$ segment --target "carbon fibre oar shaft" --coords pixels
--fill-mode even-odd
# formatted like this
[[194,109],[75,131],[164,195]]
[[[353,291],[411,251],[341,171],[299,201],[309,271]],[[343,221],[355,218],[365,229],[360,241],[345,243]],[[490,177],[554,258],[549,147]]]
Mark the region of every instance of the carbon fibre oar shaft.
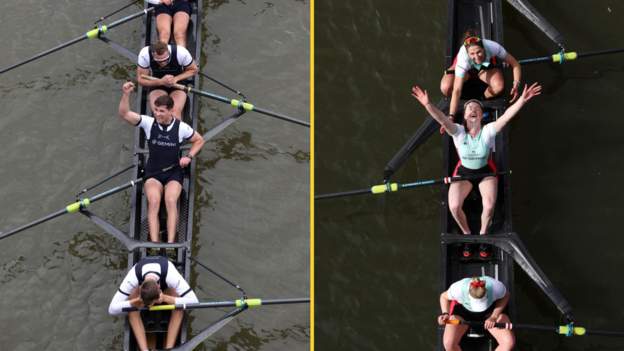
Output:
[[374,185],[369,188],[340,192],[326,194],[316,195],[314,200],[318,200],[357,195],[371,194],[375,195],[392,192],[396,192],[400,190],[430,185],[441,184],[448,184],[459,181],[466,180],[476,179],[489,176],[503,175],[508,173],[511,174],[511,171],[501,171],[501,172],[471,175],[446,177],[438,179],[427,180],[423,180],[407,183],[387,183],[378,185]]
[[[571,336],[580,336],[591,335],[624,337],[624,331],[587,330],[585,327],[576,326],[572,323],[564,325],[554,326],[537,325],[531,324],[507,323],[495,323],[495,327],[500,329],[519,330],[528,330],[547,331],[554,332],[561,335],[570,337]],[[473,326],[483,326],[484,322],[478,321],[470,321],[450,320],[446,323],[451,325],[463,324]]]
[[136,185],[155,175],[166,172],[178,166],[179,165],[172,165],[144,177],[135,179],[123,184],[93,196],[94,197],[80,199],[68,205],[64,208],[31,222],[13,229],[7,232],[0,232],[0,240],[4,239],[18,233],[42,223],[46,222],[62,215],[70,213],[75,213],[87,207],[92,203]]
[[[226,97],[215,94],[197,89],[191,86],[185,86],[181,84],[175,84],[171,87],[185,91],[188,93],[192,93],[225,103],[229,104],[235,107],[241,108],[247,111],[254,111],[259,113],[304,126],[310,128],[310,123],[291,117],[271,111],[257,107],[250,103],[235,99],[230,99]],[[143,79],[153,80],[157,80],[158,78],[146,75],[142,75]]]
[[228,301],[204,302],[188,304],[162,305],[158,305],[147,308],[143,307],[143,308],[130,307],[121,309],[124,312],[128,312],[140,310],[143,311],[179,310],[201,309],[208,308],[235,307],[256,307],[266,305],[293,304],[304,303],[310,303],[310,298],[298,298],[276,299],[261,299],[255,298],[253,299],[243,299]]
[[67,47],[87,39],[93,39],[107,32],[108,30],[141,16],[145,15],[154,10],[155,8],[151,7],[113,22],[108,25],[100,25],[80,36],[69,41],[35,55],[27,59],[7,67],[0,70],[0,74],[2,74],[13,69],[21,66],[25,64],[46,56]]
[[557,63],[562,64],[567,61],[575,60],[578,58],[596,56],[611,54],[620,53],[624,52],[624,48],[617,49],[611,49],[595,51],[587,52],[583,53],[571,52],[560,52],[552,55],[534,58],[523,59],[518,61],[521,64],[529,64],[547,62]]

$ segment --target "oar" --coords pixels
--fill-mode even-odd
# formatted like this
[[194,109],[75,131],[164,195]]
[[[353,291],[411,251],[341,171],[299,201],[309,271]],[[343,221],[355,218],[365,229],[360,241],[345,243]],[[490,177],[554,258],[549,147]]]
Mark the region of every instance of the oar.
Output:
[[42,52],[25,60],[0,70],[0,74],[4,73],[25,64],[40,58],[87,39],[92,39],[97,38],[102,34],[107,32],[108,30],[141,16],[145,15],[154,10],[154,8],[150,7],[134,14],[130,15],[106,25],[98,25],[98,27],[93,29],[78,37],[55,47]]
[[0,240],[8,237],[35,226],[48,221],[65,214],[78,212],[83,209],[89,206],[90,204],[131,187],[141,183],[147,179],[156,175],[166,172],[180,166],[177,164],[173,164],[154,173],[130,181],[126,183],[98,194],[90,198],[84,198],[68,205],[64,208],[48,215],[26,224],[13,229],[9,231],[0,233]]
[[233,307],[257,307],[267,305],[294,304],[303,303],[310,303],[310,298],[297,298],[275,299],[265,299],[253,298],[251,299],[242,299],[227,301],[204,302],[185,304],[161,305],[157,305],[149,307],[144,307],[140,308],[132,307],[123,308],[122,312],[128,312],[140,310],[141,311],[152,311],[175,310],[186,310],[212,308]]
[[103,21],[108,18],[120,12],[129,7],[138,3],[138,1],[136,0],[132,0],[129,4],[125,5],[122,7],[108,14],[101,17],[96,21],[93,23],[96,24]]
[[[244,109],[246,111],[254,111],[269,116],[304,126],[310,127],[309,123],[298,119],[281,114],[257,107],[250,103],[235,99],[232,99],[197,89],[191,86],[186,86],[179,84],[175,84],[171,87],[185,91],[188,93],[192,93],[232,105],[232,106]],[[154,80],[158,80],[158,78],[146,75],[142,75],[143,79]]]
[[315,200],[319,200],[356,195],[371,194],[375,195],[380,194],[399,191],[399,190],[412,188],[429,185],[442,184],[448,184],[459,181],[466,180],[476,179],[484,177],[502,175],[507,174],[511,174],[511,171],[501,171],[501,172],[471,175],[446,177],[438,179],[427,180],[423,180],[407,183],[387,183],[378,185],[374,185],[369,188],[349,191],[325,194],[317,195],[315,196]]
[[[501,329],[507,329],[547,331],[554,332],[561,335],[568,336],[582,336],[586,335],[609,336],[624,336],[624,331],[587,330],[585,327],[576,326],[572,323],[564,325],[554,326],[549,326],[528,324],[508,323],[495,323],[495,327]],[[485,322],[471,321],[461,321],[457,319],[447,321],[447,324],[455,325],[462,324],[469,325],[474,327],[483,326]]]
[[99,181],[93,185],[89,186],[86,187],[76,194],[76,198],[80,197],[82,194],[87,192],[101,185],[117,176],[122,174],[136,166],[134,165],[136,164],[131,164],[123,169]]
[[540,57],[524,59],[517,61],[521,64],[529,64],[546,62],[550,62],[562,64],[567,61],[575,60],[578,58],[596,56],[620,53],[624,52],[624,48],[620,48],[618,49],[612,49],[596,51],[587,52],[583,53],[571,52],[560,52],[552,55]]

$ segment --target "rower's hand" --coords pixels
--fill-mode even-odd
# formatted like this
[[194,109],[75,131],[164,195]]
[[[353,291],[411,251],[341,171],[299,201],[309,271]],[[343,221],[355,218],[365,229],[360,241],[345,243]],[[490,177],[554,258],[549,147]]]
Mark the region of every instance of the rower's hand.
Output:
[[439,325],[443,326],[444,325],[450,320],[450,317],[448,313],[443,314],[439,315],[437,320]]
[[185,168],[186,167],[191,163],[192,159],[186,156],[182,156],[184,157],[180,158],[179,164],[181,168]]
[[518,89],[519,83],[515,85],[511,88],[510,95],[512,97],[510,101],[508,102],[513,103],[518,97]]
[[528,102],[533,97],[541,94],[541,89],[543,88],[537,83],[538,82],[534,83],[529,87],[525,84],[522,94],[521,98],[524,102]]
[[422,105],[426,107],[430,103],[427,91],[426,90],[422,90],[419,86],[415,85],[412,88],[412,93],[411,95],[419,101]]
[[144,306],[142,299],[139,297],[128,300],[130,304],[130,305],[137,308],[140,308]]
[[166,75],[162,77],[161,80],[165,86],[170,87],[176,84],[175,77],[172,75]]
[[495,327],[495,325],[498,321],[499,318],[500,320],[500,316],[496,317],[494,316],[490,316],[489,318],[485,320],[484,325],[485,329],[490,329]]
[[125,82],[122,87],[122,92],[125,94],[129,94],[134,90],[135,86],[133,82],[127,81],[129,82]]

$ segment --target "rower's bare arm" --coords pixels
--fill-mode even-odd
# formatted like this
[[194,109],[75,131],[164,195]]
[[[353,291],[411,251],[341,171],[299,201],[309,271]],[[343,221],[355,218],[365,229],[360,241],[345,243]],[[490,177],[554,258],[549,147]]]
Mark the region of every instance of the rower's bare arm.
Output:
[[513,72],[513,79],[512,86],[510,92],[510,96],[512,96],[510,102],[514,102],[518,96],[518,89],[520,88],[521,76],[521,66],[514,56],[508,53],[504,61],[512,68]]
[[456,134],[456,125],[440,110],[430,102],[427,91],[422,89],[416,85],[412,87],[412,96],[418,100],[425,108],[434,119],[441,125],[451,134]]
[[440,295],[440,304],[441,312],[444,313],[449,313],[450,302],[451,301],[449,300],[447,290]]
[[139,66],[137,66],[137,81],[141,86],[150,87],[159,86],[163,85],[163,83],[160,79],[150,80],[147,79],[142,76],[151,76],[151,74],[150,69],[146,69]]
[[125,82],[122,87],[122,95],[119,104],[118,111],[119,116],[127,122],[132,125],[137,125],[140,121],[140,115],[137,113],[130,110],[130,93],[134,90],[135,86],[132,82]]
[[463,77],[459,77],[456,75],[454,80],[452,93],[451,95],[451,99],[449,107],[449,115],[455,115],[457,111],[457,107],[459,103],[461,96],[464,82],[464,78]]
[[188,140],[192,143],[191,148],[189,151],[189,154],[194,157],[195,156],[199,153],[205,142],[203,138],[198,132],[194,132],[193,136]]
[[196,64],[194,60],[189,66],[187,66],[183,72],[175,77],[175,81],[176,83],[180,81],[182,81],[195,75],[199,70],[198,66]]
[[538,83],[534,83],[529,87],[525,84],[523,91],[519,99],[507,109],[503,115],[494,122],[495,129],[498,134],[530,99],[531,100],[533,97],[541,94],[541,85]]
[[500,300],[495,301],[495,307],[492,312],[491,316],[496,319],[502,314],[508,303],[509,302],[510,296],[509,292],[507,291],[503,298],[499,299]]

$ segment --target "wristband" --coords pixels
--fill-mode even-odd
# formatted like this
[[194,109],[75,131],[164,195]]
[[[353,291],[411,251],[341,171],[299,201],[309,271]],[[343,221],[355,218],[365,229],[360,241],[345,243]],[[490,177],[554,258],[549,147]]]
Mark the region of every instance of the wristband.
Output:
[[190,159],[193,159],[193,156],[191,154],[188,154],[184,156],[188,158]]

